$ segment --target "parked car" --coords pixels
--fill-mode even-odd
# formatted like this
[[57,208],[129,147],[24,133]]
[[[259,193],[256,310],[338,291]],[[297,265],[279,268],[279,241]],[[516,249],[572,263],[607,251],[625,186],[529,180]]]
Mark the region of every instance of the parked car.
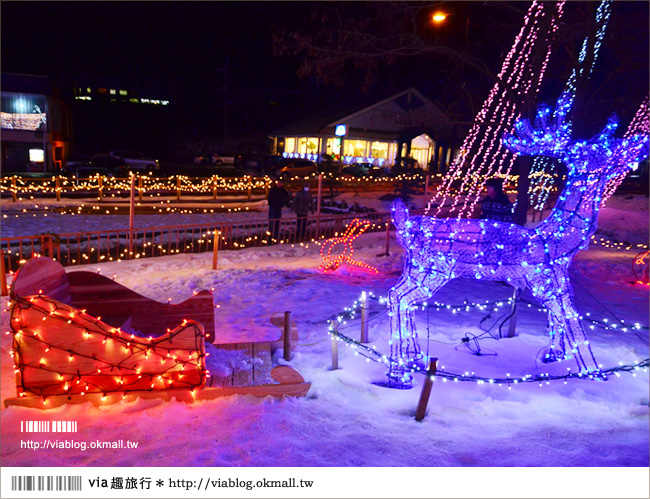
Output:
[[294,176],[306,176],[318,172],[318,165],[313,161],[302,159],[292,159],[286,164],[281,163],[281,167],[277,171],[277,175],[281,178],[288,178]]
[[234,164],[235,158],[231,156],[227,156],[214,153],[208,153],[194,158],[194,163],[196,164],[208,166],[221,166],[225,164]]
[[120,177],[127,176],[129,168],[124,159],[118,156],[103,154],[99,154],[94,156],[82,163],[72,163],[68,162],[66,166],[66,174],[79,178],[86,178],[98,174],[106,176],[116,176]]
[[397,158],[395,164],[392,168],[390,172],[392,176],[405,175],[409,175],[422,174],[425,172],[418,162],[418,161],[413,158]]
[[112,151],[108,154],[122,158],[130,169],[135,170],[143,170],[150,171],[159,170],[160,166],[158,160],[150,157],[138,152],[130,151]]
[[357,177],[362,177],[366,176],[377,177],[384,175],[385,172],[383,168],[367,162],[359,162],[348,165],[342,168],[342,175],[349,175]]

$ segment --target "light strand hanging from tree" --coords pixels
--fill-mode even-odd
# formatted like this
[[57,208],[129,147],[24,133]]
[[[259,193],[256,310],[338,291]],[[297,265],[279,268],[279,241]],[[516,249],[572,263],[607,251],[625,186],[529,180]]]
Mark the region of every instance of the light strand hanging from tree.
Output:
[[[595,19],[598,27],[595,34],[592,52],[593,56],[587,69],[585,65],[587,58],[590,36],[584,38],[578,60],[578,70],[574,68],[565,85],[565,92],[569,92],[572,102],[575,98],[576,92],[576,85],[578,77],[588,79],[593,70],[611,13],[611,6],[612,0],[603,0],[597,9]],[[537,210],[543,209],[550,194],[556,173],[557,161],[543,156],[539,156],[534,159],[529,176],[530,182],[528,194],[530,205]],[[572,128],[572,120],[566,121],[570,131]]]
[[[635,135],[644,135],[648,136],[650,133],[650,120],[648,96],[647,95],[631,122],[624,136],[625,138],[629,138]],[[610,181],[607,186],[603,195],[603,204],[605,204],[630,171],[625,171]]]
[[[433,216],[439,214],[451,193],[453,184],[461,182],[449,213],[457,212],[459,218],[472,212],[482,189],[484,178],[491,176],[509,177],[514,161],[515,155],[502,146],[501,137],[512,125],[519,112],[520,102],[513,102],[509,95],[508,89],[522,101],[535,98],[544,75],[550,55],[550,39],[557,30],[559,20],[563,14],[564,0],[556,3],[546,33],[542,28],[547,3],[534,1],[526,14],[523,25],[503,63],[497,80],[463,143],[459,156],[453,162],[439,189],[429,202],[426,209],[427,214],[434,202],[438,204]],[[533,54],[539,49],[538,43],[546,47],[544,61],[536,69]],[[457,206],[464,196],[462,207]]]

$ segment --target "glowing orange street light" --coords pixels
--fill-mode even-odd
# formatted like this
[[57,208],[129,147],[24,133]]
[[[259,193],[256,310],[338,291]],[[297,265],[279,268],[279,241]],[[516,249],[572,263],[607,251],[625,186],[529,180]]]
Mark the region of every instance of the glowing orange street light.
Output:
[[434,22],[439,23],[445,20],[447,16],[448,15],[444,13],[439,11],[433,14],[432,18]]

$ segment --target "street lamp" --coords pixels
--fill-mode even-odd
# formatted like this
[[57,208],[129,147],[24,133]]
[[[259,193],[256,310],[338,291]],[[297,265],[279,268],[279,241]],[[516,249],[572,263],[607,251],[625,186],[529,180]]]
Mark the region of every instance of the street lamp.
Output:
[[439,23],[445,20],[447,16],[444,12],[438,11],[433,14],[432,19],[434,22]]

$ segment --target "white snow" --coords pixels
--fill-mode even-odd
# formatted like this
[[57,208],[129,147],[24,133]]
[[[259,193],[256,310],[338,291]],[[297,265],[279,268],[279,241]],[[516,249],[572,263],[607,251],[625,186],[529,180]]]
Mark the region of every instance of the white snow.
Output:
[[[2,466],[329,466],[479,467],[510,466],[559,467],[647,467],[649,463],[649,401],[648,372],[623,373],[606,381],[555,381],[548,384],[519,384],[512,387],[435,381],[426,418],[420,424],[413,419],[424,376],[416,374],[416,386],[410,390],[392,390],[372,383],[385,380],[384,368],[340,344],[340,370],[332,371],[327,322],[348,307],[366,290],[384,296],[402,273],[402,250],[393,238],[390,257],[376,256],[384,250],[385,234],[365,234],[355,241],[355,257],[379,268],[379,276],[346,266],[329,275],[319,272],[319,245],[288,245],[219,252],[219,270],[212,271],[212,254],[189,254],[101,264],[101,272],[140,293],[157,300],[181,302],[197,290],[214,288],[215,303],[219,304],[217,334],[227,339],[278,335],[268,318],[275,312],[291,311],[300,331],[299,345],[290,364],[313,384],[306,398],[235,396],[191,404],[142,400],[97,408],[89,404],[65,406],[46,411],[16,407],[2,408]],[[593,245],[578,255],[570,269],[578,312],[594,319],[642,325],[639,330],[589,328],[590,321],[584,321],[597,360],[606,368],[648,359],[648,287],[633,284],[632,261],[638,251],[615,250]],[[537,355],[547,344],[546,317],[528,291],[524,293],[515,338],[479,340],[482,352],[496,355],[473,355],[460,341],[467,334],[481,335],[480,323],[488,311],[421,311],[417,316],[422,347],[448,371],[498,377],[543,373],[561,373],[574,364],[541,364]],[[78,440],[138,440],[138,450],[55,450],[47,453],[20,448],[20,420],[79,420]],[[644,197],[625,199],[614,197],[602,211],[599,236],[636,243],[648,243],[648,200]],[[441,289],[433,300],[453,305],[509,299],[513,289],[502,283],[456,279]],[[2,399],[15,396],[13,366],[7,352],[11,346],[7,314],[2,313]],[[377,351],[389,353],[386,310],[373,301],[371,308],[370,339]],[[77,223],[81,217],[40,217],[39,227],[30,222],[30,231],[62,231],[67,220]],[[21,230],[23,219],[3,219],[3,234]],[[507,310],[505,306],[482,324],[498,335],[498,319]],[[355,319],[340,331],[359,339],[359,322]],[[97,271],[97,264],[70,268]],[[198,216],[185,216],[182,223],[191,223]],[[246,215],[259,220],[267,214],[255,213]],[[52,438],[34,433],[32,440]],[[276,352],[276,362],[284,362]]]

